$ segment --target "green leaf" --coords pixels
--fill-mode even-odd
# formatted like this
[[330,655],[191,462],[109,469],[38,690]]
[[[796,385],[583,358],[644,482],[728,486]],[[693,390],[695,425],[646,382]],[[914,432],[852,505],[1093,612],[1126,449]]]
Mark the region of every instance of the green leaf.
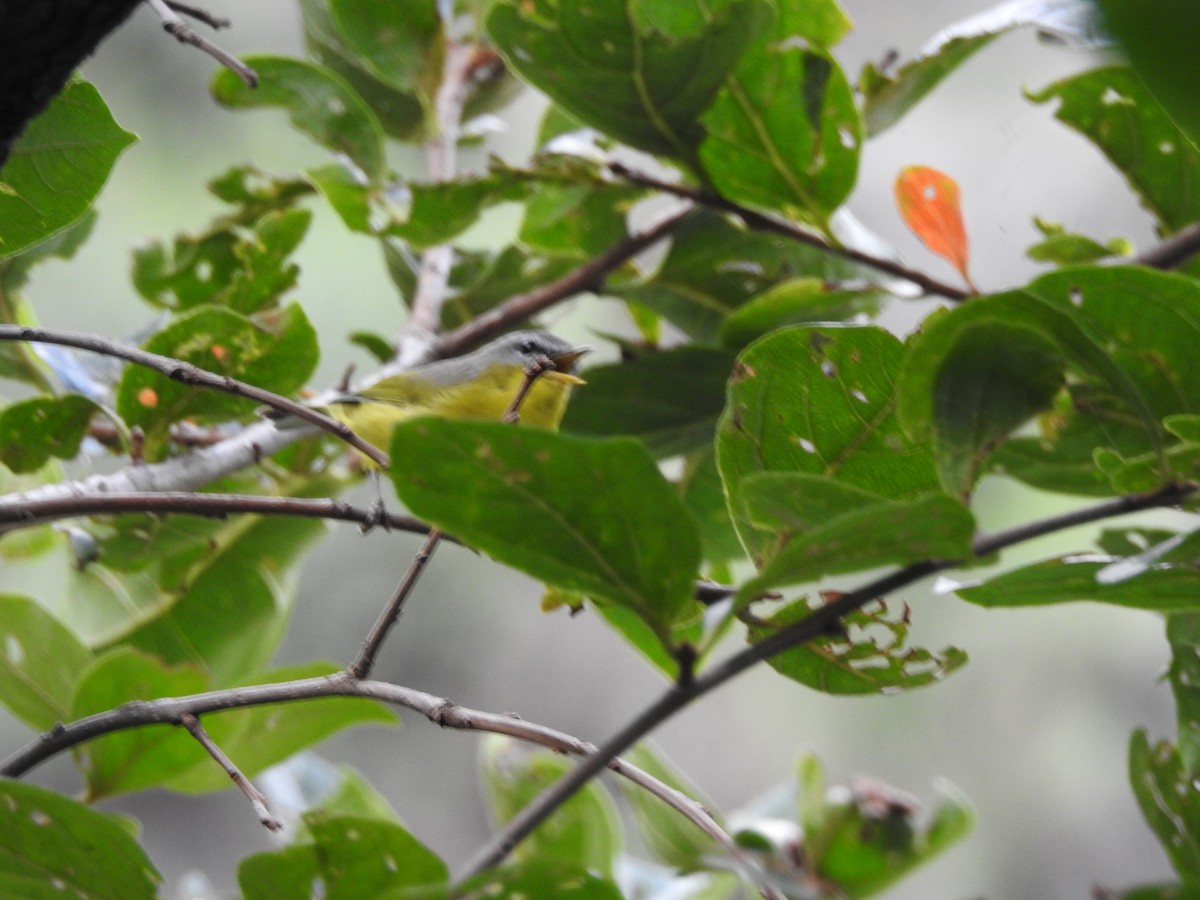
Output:
[[[293,304],[267,317],[250,318],[221,307],[200,307],[178,317],[146,342],[143,349],[193,364],[219,374],[230,376],[285,395],[303,386],[314,369],[319,355],[314,331],[299,305]],[[246,416],[251,410],[251,401],[227,393],[182,384],[146,367],[132,366],[127,369],[118,387],[115,406],[128,426],[141,426],[146,434],[146,456],[154,460],[163,456],[169,425],[189,416],[209,421]]]
[[520,243],[542,253],[569,256],[585,259],[600,254],[627,237],[627,214],[645,192],[623,184],[597,185],[592,184],[546,183],[534,192],[526,204],[525,216],[519,236]]
[[810,328],[782,329],[751,345],[742,353],[729,384],[726,408],[718,425],[717,458],[734,521],[744,545],[760,565],[776,547],[776,531],[757,528],[741,506],[740,491],[745,478],[763,471],[797,472],[829,478],[891,500],[917,497],[939,489],[932,457],[926,444],[909,440],[901,430],[895,411],[897,396],[895,380],[903,351],[900,341],[879,328]]
[[1152,746],[1144,729],[1138,729],[1132,734],[1129,749],[1129,778],[1142,813],[1151,829],[1157,837],[1175,870],[1185,882],[1193,883],[1200,879],[1200,831],[1196,828],[1200,820],[1200,794],[1193,785],[1196,774],[1184,769],[1177,747],[1163,740]]
[[[810,247],[784,238],[746,230],[717,213],[702,211],[694,213],[674,231],[668,255],[654,274],[636,283],[609,285],[606,292],[643,305],[665,317],[698,343],[716,343],[723,337],[722,326],[729,314],[776,286],[801,277],[814,277],[833,282],[845,277],[862,277],[858,269]],[[736,345],[743,335],[734,332],[729,343]]]
[[1200,113],[1194,100],[1200,93],[1200,77],[1192,64],[1195,35],[1200,31],[1200,10],[1187,0],[1171,0],[1149,6],[1129,0],[1098,0],[1107,28],[1120,42],[1142,82],[1195,145],[1200,145]]
[[[108,734],[79,747],[74,753],[86,781],[88,799],[92,800],[163,784],[182,769],[196,765],[208,758],[204,750],[181,728],[169,725],[150,725]],[[149,656],[127,647],[114,650],[97,660],[81,675],[70,718],[75,719],[111,710],[127,702],[193,694],[208,689],[209,681],[198,669],[188,666],[172,668]]]
[[307,545],[325,531],[322,522],[298,518],[245,516],[231,521],[214,534],[211,543],[191,547],[169,564],[163,562],[162,577],[184,578],[181,584],[164,583],[161,590],[170,592],[154,615],[132,618],[129,624],[136,627],[123,640],[172,663],[192,663],[210,673],[218,686],[236,682],[261,669],[273,655],[289,618],[296,587],[296,573],[292,567]]
[[14,146],[0,173],[0,260],[46,239],[80,219],[88,211],[106,181],[118,155],[137,138],[117,125],[95,87],[83,80],[75,79],[53,98],[45,110],[32,120]]
[[740,348],[759,338],[784,326],[849,320],[864,315],[875,315],[880,307],[885,293],[877,288],[853,289],[840,289],[824,279],[801,277],[781,282],[749,300],[728,315],[718,331],[722,346]]
[[376,115],[385,133],[401,140],[419,140],[424,134],[425,120],[421,102],[415,94],[396,90],[372,74],[365,68],[365,64],[342,40],[330,16],[327,0],[299,0],[303,18],[305,43],[316,60],[342,78],[368,105]]
[[68,896],[90,900],[152,900],[158,896],[161,878],[140,846],[116,817],[101,813],[60,794],[34,785],[6,779],[0,781],[0,896],[44,900]]
[[505,563],[534,577],[634,611],[662,637],[692,605],[693,582],[700,563],[699,538],[685,506],[644,449],[633,440],[586,440],[490,422],[469,422],[426,418],[402,423],[394,430],[391,473],[399,496],[412,512]]
[[436,0],[411,0],[402,4],[393,3],[388,0],[329,0],[329,12],[340,39],[365,69],[382,82],[402,92],[425,94],[430,105],[440,72],[445,43]]
[[[614,863],[622,848],[622,834],[615,804],[598,782],[592,781],[565,802],[544,822],[516,847],[514,855],[518,861],[559,862],[611,878]],[[485,744],[482,772],[483,782],[493,817],[501,824],[506,823],[551,784],[576,765],[574,761],[548,751],[531,751],[509,739],[491,737]]]
[[[249,707],[205,716],[204,726],[218,746],[237,763],[240,770],[249,778],[342,730],[360,724],[396,724],[397,716],[384,705],[365,698],[332,697],[270,706]],[[187,794],[205,793],[230,787],[228,775],[210,760],[206,759],[189,769],[181,770],[164,783],[164,787]],[[313,662],[302,665],[268,671],[234,686],[268,684],[318,677],[336,672],[340,668],[330,663]]]
[[[712,868],[712,858],[723,852],[714,839],[661,800],[627,779],[616,780],[632,812],[640,834],[658,862],[682,872]],[[645,743],[639,743],[624,754],[624,759],[640,768],[674,790],[710,809],[711,805],[695,785],[691,783],[660,753]]]
[[685,460],[684,470],[679,482],[680,493],[699,529],[705,560],[717,566],[742,557],[744,552],[731,519],[723,485],[717,468],[715,451],[711,446],[690,454]]
[[52,458],[72,460],[77,454],[90,422],[99,409],[94,402],[80,395],[70,394],[62,397],[37,397],[8,406],[0,415],[0,461],[15,473],[23,474],[38,470]]
[[1119,557],[1090,554],[1074,554],[1043,561],[998,575],[981,584],[957,588],[958,596],[984,607],[1026,607],[1087,600],[1134,608],[1173,612],[1200,611],[1200,575],[1189,562],[1181,564],[1160,563],[1141,570],[1130,569],[1134,574],[1120,579]]
[[152,304],[170,309],[184,311],[208,304],[227,307],[244,314],[250,314],[276,304],[281,295],[296,285],[299,267],[288,260],[306,234],[311,221],[311,213],[303,209],[270,209],[246,222],[225,222],[200,236],[178,235],[169,249],[158,241],[135,249],[133,279],[139,292]]
[[691,162],[703,133],[698,120],[751,42],[763,34],[771,21],[773,8],[762,0],[721,0],[705,5],[693,1],[666,5],[641,2],[570,2],[566,0],[501,0],[492,6],[485,20],[488,34],[511,68],[578,119],[638,149]]
[[[1167,637],[1171,647],[1171,660],[1168,676],[1176,706],[1178,751],[1185,771],[1194,775],[1200,775],[1200,671],[1200,656],[1197,649],[1200,645],[1200,614],[1174,614],[1167,617]],[[1194,565],[1195,550],[1188,552]]]
[[3,594],[0,598],[0,699],[12,713],[38,731],[48,730],[56,724],[70,720],[71,704],[77,681],[91,660],[91,655],[69,628],[33,600],[22,596]]
[[894,74],[888,74],[871,64],[866,66],[860,76],[859,89],[864,98],[863,113],[867,133],[873,137],[897,122],[944,79],[964,62],[996,38],[1002,31],[957,37],[940,44],[931,52],[923,53],[900,67]]
[[863,129],[850,84],[833,57],[820,49],[798,46],[795,38],[780,34],[773,43],[758,43],[743,55],[740,63],[701,119],[708,134],[698,150],[705,174],[720,194],[742,204],[780,211],[785,215],[825,228],[833,211],[846,199],[855,183]]
[[1115,238],[1103,244],[1085,235],[1069,233],[1060,225],[1035,218],[1034,223],[1043,236],[1043,240],[1027,249],[1026,254],[1033,260],[1053,263],[1060,266],[1087,263],[1114,256],[1128,257],[1133,255],[1133,247],[1127,239]]
[[821,475],[790,471],[766,471],[747,475],[739,485],[739,497],[749,521],[759,527],[783,533],[803,532],[823,525],[837,516],[883,502],[885,497]]
[[371,189],[353,170],[339,161],[307,170],[306,176],[314,188],[323,196],[349,229],[360,233],[371,234],[375,231],[372,221]]
[[328,817],[317,811],[304,815],[313,842],[295,845],[276,851],[257,854],[242,860],[238,870],[239,885],[246,900],[305,900],[319,894],[332,900],[351,900],[355,898],[406,896],[404,889],[414,890],[418,896],[424,896],[420,889],[431,891],[433,896],[442,896],[449,878],[445,864],[409,832],[397,824],[372,818]]
[[219,69],[210,87],[216,100],[232,108],[279,107],[285,110],[294,126],[320,144],[333,151],[345,154],[359,166],[370,181],[381,182],[386,172],[382,129],[374,113],[352,87],[334,72],[319,65],[295,59],[262,55],[245,57],[244,61],[257,72],[261,83],[254,89],[247,87],[235,73],[227,69]]
[[531,184],[523,178],[492,175],[432,183],[410,183],[406,186],[411,198],[406,219],[389,223],[385,234],[398,237],[417,247],[426,247],[447,242],[474,224],[486,207],[497,203],[524,199],[531,191]]
[[717,419],[723,407],[725,382],[733,366],[733,356],[725,352],[690,345],[660,352],[648,352],[632,360],[613,365],[591,368],[585,372],[587,386],[574,394],[564,418],[563,430],[570,433],[598,437],[625,435],[636,437],[657,457],[672,456],[711,444]]
[[735,602],[744,605],[774,587],[813,581],[827,575],[855,572],[887,565],[902,565],[928,559],[965,560],[971,558],[974,521],[968,509],[955,499],[942,494],[934,494],[916,499],[879,503],[844,513],[786,540],[766,563],[758,575],[742,585]]
[[1062,80],[1028,96],[1035,102],[1059,101],[1055,117],[1093,142],[1123,174],[1144,204],[1157,219],[1162,230],[1170,233],[1200,219],[1200,197],[1190,188],[1200,177],[1200,152],[1172,121],[1133,71],[1126,66],[1106,66]]
[[[835,695],[888,694],[938,683],[967,662],[967,653],[955,647],[947,647],[938,652],[908,645],[907,611],[894,615],[883,603],[848,614],[842,621],[844,633],[814,640],[772,656],[767,663],[782,675],[816,690]],[[750,629],[750,642],[760,642],[778,630],[810,615],[814,609],[807,601],[799,600],[786,605]]]

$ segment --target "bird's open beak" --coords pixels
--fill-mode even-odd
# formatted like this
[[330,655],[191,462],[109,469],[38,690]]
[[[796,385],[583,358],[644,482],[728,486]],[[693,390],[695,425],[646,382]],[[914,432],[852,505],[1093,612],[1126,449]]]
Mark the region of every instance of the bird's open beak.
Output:
[[546,373],[543,377],[551,378],[564,383],[575,385],[581,385],[587,382],[570,372],[578,360],[593,348],[586,346],[582,346],[569,352],[550,358],[556,368]]

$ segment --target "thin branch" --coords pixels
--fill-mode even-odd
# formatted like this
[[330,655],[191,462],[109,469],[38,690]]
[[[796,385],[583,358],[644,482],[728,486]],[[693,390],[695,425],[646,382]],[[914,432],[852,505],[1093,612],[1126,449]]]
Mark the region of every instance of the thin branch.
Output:
[[329,417],[306,405],[227,376],[219,375],[183,361],[122,344],[96,335],[15,325],[0,325],[0,341],[25,341],[68,346],[123,360],[154,370],[173,380],[189,386],[202,386],[249,399],[303,420],[343,440],[383,467],[387,467],[388,459],[385,453],[357,436],[348,426]]
[[[426,567],[442,537],[441,531],[430,529],[426,541],[414,557],[392,596],[373,625],[348,671],[353,677],[361,679],[368,675],[388,633],[401,616],[407,600]],[[502,417],[502,421],[515,424],[519,421],[519,410],[526,396],[537,378],[545,372],[556,368],[549,358],[540,360],[524,370],[522,382]]]
[[[18,778],[49,759],[79,745],[111,733],[156,724],[183,725],[187,716],[195,717],[224,710],[335,697],[365,697],[415,711],[442,728],[507,735],[564,754],[591,756],[596,747],[569,734],[510,715],[498,714],[460,706],[440,697],[391,683],[357,680],[344,671],[325,676],[272,684],[233,688],[186,696],[134,702],[57,727],[39,736],[0,764],[0,776]],[[633,764],[620,759],[612,759],[607,767],[665,801],[736,857],[742,855],[733,842],[703,806]]]
[[258,84],[258,77],[255,71],[227,51],[195,32],[172,8],[172,4],[163,0],[145,0],[162,21],[164,30],[175,37],[179,42],[192,45],[211,56],[227,68],[234,72],[249,88],[256,88]]
[[346,671],[356,679],[365,678],[369,673],[388,633],[402,615],[406,601],[419,580],[442,537],[442,532],[431,528],[425,541],[410,563],[395,591],[372,626],[357,655]]
[[615,176],[632,184],[643,186],[689,200],[694,203],[737,215],[750,229],[778,234],[837,256],[854,261],[918,285],[926,294],[937,295],[958,302],[971,295],[961,288],[938,280],[920,271],[891,260],[851,248],[831,244],[823,237],[788,221],[743,206],[714,193],[659,179],[632,169],[620,163],[612,162],[607,166]]
[[225,771],[250,802],[261,824],[271,831],[279,831],[283,824],[271,814],[267,803],[267,799],[249,780],[215,742],[203,727],[198,717],[191,713],[185,713],[180,716],[180,723],[205,750]]
[[1160,243],[1135,257],[1134,263],[1153,268],[1164,269],[1173,269],[1183,264],[1200,252],[1200,222],[1188,226]]
[[[84,494],[30,499],[19,494],[0,497],[0,535],[64,518],[125,513],[182,514],[221,519],[232,514],[277,515],[354,522],[364,526],[379,522],[379,513],[375,510],[360,508],[335,499],[178,492],[145,493],[141,492]],[[391,529],[418,534],[429,534],[430,526],[413,517],[384,513],[382,524]]]
[[[541,793],[506,824],[469,862],[462,877],[469,878],[500,863],[514,847],[605,766],[607,761],[619,755],[675,713],[757,663],[829,633],[847,615],[881,597],[935,573],[961,565],[963,560],[923,560],[903,567],[812,611],[808,616],[747,647],[697,676],[689,685],[676,684],[582,762]],[[1200,484],[1172,484],[1153,492],[1117,498],[994,535],[981,537],[974,542],[972,558],[987,556],[1018,543],[1075,526],[1148,509],[1173,506],[1200,491]]]
[[480,344],[509,328],[576,294],[587,291],[600,291],[609,274],[630,259],[667,237],[681,225],[695,208],[690,205],[666,217],[647,229],[627,236],[602,253],[555,280],[530,291],[515,295],[500,305],[477,316],[473,320],[442,336],[435,345],[434,357],[454,356]]
[[231,20],[217,17],[206,10],[170,0],[165,0],[167,7],[176,12],[188,16],[207,25],[215,30],[231,27]]

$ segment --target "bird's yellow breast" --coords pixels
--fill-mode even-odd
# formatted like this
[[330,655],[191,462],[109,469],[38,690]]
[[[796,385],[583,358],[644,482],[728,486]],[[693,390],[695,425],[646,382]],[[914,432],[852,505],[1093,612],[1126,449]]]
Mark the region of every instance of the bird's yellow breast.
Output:
[[[434,384],[413,373],[400,373],[363,390],[351,400],[330,404],[329,414],[346,424],[367,442],[385,450],[390,444],[392,430],[400,421],[424,415],[458,419],[500,420],[511,405],[526,376],[521,366],[495,364],[468,381],[457,384]],[[523,424],[556,430],[561,422],[573,384],[580,383],[572,376],[552,371],[537,378],[520,406],[520,419]]]

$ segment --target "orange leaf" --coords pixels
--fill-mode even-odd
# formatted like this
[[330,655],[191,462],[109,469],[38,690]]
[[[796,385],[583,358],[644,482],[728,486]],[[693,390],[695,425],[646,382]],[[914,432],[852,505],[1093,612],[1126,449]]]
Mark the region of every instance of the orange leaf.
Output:
[[897,206],[905,223],[931,251],[948,260],[963,277],[971,289],[975,290],[968,273],[969,249],[959,201],[959,188],[954,180],[940,171],[925,166],[911,166],[902,170],[896,180],[894,189]]

